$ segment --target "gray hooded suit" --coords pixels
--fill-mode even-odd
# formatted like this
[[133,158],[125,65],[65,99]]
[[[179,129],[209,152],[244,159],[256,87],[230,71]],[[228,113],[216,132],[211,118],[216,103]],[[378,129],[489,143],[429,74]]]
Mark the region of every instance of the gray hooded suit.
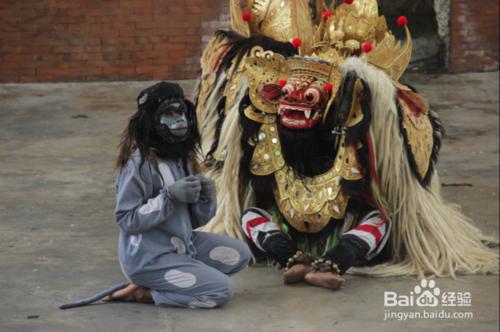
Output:
[[238,240],[221,235],[195,231],[193,229],[205,224],[214,216],[216,208],[216,197],[203,197],[193,204],[182,203],[173,199],[169,192],[169,186],[193,172],[188,167],[184,167],[182,160],[168,160],[158,159],[158,172],[147,160],[140,167],[140,155],[137,150],[118,176],[116,188],[116,221],[120,227],[119,246],[119,260],[124,274],[133,283],[150,289],[155,304],[195,308],[209,308],[222,305],[230,299],[234,292],[234,284],[228,276],[242,270],[249,262],[251,254],[246,244]]

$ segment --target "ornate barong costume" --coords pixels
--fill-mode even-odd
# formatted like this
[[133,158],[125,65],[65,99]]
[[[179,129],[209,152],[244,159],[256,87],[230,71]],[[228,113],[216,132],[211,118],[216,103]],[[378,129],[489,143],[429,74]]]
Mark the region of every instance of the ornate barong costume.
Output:
[[203,167],[208,176],[217,182],[219,211],[204,229],[250,240],[256,255],[263,253],[287,268],[297,264],[312,265],[315,270],[343,273],[353,266],[350,272],[376,276],[415,275],[453,276],[457,273],[498,273],[498,252],[488,247],[498,242],[482,234],[458,208],[445,202],[440,195],[440,184],[435,166],[442,141],[443,129],[437,115],[413,88],[399,81],[409,63],[412,51],[412,41],[405,16],[396,22],[406,31],[406,43],[400,44],[388,29],[385,18],[379,15],[377,0],[356,0],[328,6],[321,1],[235,0],[230,2],[232,31],[218,31],[206,48],[202,58],[202,74],[197,101],[197,112],[205,157]]

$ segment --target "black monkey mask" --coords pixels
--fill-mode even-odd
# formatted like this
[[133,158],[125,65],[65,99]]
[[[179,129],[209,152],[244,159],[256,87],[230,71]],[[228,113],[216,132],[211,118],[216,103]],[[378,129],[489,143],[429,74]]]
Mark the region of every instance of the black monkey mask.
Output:
[[154,117],[154,127],[157,134],[166,142],[171,143],[184,142],[189,136],[192,125],[188,119],[187,108],[186,104],[183,99],[178,98],[173,98],[165,99],[159,106],[155,112]]
[[197,129],[194,105],[184,97],[183,89],[177,84],[169,82],[160,82],[141,92],[137,100],[138,104],[139,112],[141,112],[141,126],[148,137],[147,140],[152,148],[154,148],[159,156],[165,158],[176,158],[183,157],[188,152],[193,151],[199,141],[199,135]]

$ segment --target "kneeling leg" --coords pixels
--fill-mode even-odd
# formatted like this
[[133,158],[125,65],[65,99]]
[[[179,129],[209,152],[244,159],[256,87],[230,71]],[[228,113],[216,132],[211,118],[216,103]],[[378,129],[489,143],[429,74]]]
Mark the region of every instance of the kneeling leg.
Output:
[[193,243],[197,251],[197,252],[194,258],[210,266],[227,275],[232,275],[240,271],[246,267],[251,259],[252,255],[247,244],[237,239],[218,234],[196,231],[193,234]]
[[226,275],[215,269],[187,256],[179,255],[168,255],[169,257],[162,259],[163,264],[159,264],[147,271],[130,276],[132,282],[137,285],[140,285],[149,289],[153,300],[156,305],[161,305],[191,308],[211,308],[224,305],[233,297],[235,288],[233,281]]

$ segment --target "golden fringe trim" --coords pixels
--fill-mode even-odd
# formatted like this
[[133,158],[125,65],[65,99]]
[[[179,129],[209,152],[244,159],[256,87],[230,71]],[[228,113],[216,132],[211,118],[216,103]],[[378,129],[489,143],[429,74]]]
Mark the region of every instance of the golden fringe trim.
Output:
[[[243,98],[248,87],[248,83],[244,82],[240,91],[233,104],[231,109],[227,110],[227,115],[222,128],[219,140],[219,150],[223,150],[227,151],[222,170],[209,170],[206,175],[215,180],[218,194],[217,201],[217,212],[214,218],[200,230],[228,235],[244,241],[244,235],[241,229],[240,220],[242,211],[239,190],[239,165],[242,154],[242,150],[240,145],[241,131],[239,109],[240,102]],[[213,128],[206,127],[207,132],[215,131],[215,124]],[[203,131],[202,135],[206,134]]]

